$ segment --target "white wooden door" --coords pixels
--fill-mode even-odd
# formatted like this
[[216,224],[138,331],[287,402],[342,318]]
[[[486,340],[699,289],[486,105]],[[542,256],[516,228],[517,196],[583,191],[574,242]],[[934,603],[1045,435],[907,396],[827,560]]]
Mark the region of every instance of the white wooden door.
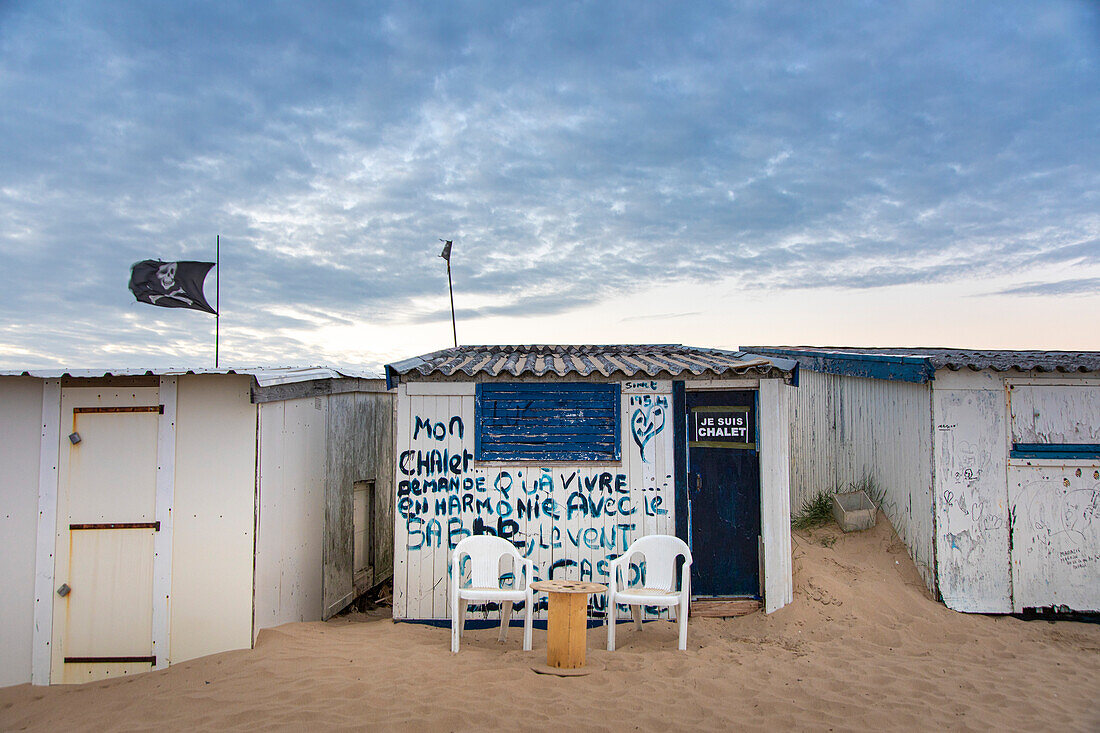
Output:
[[1007,482],[1010,508],[1013,611],[1049,606],[1078,611],[1100,611],[1100,383],[1090,382],[1070,384],[1013,384],[1009,390],[1011,411],[1011,446]]
[[[152,627],[154,537],[159,528],[156,518],[157,439],[160,408],[156,387],[124,388],[65,388],[62,392],[57,525],[51,671],[51,683],[83,682],[148,670],[154,665]],[[78,443],[70,441],[70,432],[80,437]]]

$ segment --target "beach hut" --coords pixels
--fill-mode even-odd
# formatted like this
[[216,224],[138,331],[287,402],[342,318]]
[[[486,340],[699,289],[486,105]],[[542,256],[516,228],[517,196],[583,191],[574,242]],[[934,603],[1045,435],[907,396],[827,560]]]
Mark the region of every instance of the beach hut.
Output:
[[1020,613],[1035,609],[1100,611],[1100,352],[986,351],[902,348],[747,347],[759,353],[799,360],[802,385],[789,402],[792,503],[796,509],[816,492],[870,481],[882,497],[882,507],[907,547],[930,590],[954,610],[985,613]]
[[358,593],[389,577],[392,567],[392,398],[381,379],[323,368],[220,370],[7,371],[0,373],[0,534],[0,684],[78,682],[154,669],[203,655],[252,646],[259,629],[288,622],[324,619],[348,605]]
[[[608,564],[641,535],[675,534],[689,543],[693,552],[692,589],[698,613],[708,606],[716,613],[738,601],[759,599],[770,613],[792,600],[786,404],[788,385],[796,383],[796,361],[737,352],[669,345],[545,346],[457,346],[386,366],[387,385],[396,388],[394,618],[437,622],[448,618],[448,562],[452,548],[466,535],[486,533],[508,538],[534,563],[537,578],[607,582]],[[606,598],[596,595],[589,610],[597,617],[606,613]],[[644,580],[644,567],[632,566],[630,581]]]

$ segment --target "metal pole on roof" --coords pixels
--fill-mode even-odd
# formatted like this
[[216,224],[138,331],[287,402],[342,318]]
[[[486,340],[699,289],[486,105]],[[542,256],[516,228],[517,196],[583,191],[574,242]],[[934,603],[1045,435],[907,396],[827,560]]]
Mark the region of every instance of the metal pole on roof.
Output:
[[219,365],[220,316],[220,233],[216,239],[216,267],[217,271],[216,292],[216,303],[215,307],[216,323],[215,348],[215,368],[217,369]]
[[454,345],[457,349],[457,335],[453,294],[453,287],[450,262],[450,256],[452,245],[452,240],[439,240],[444,243],[444,247],[440,256],[447,261],[447,268],[448,280],[452,318],[452,325],[454,340]]

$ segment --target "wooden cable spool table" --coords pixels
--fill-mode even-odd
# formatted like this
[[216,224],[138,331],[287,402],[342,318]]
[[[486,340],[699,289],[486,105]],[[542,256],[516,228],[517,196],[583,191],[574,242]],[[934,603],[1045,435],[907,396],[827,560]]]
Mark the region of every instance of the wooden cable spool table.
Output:
[[587,614],[588,596],[594,593],[607,592],[607,586],[596,583],[566,580],[546,580],[533,582],[530,587],[535,591],[549,594],[547,629],[547,664],[549,669],[535,668],[536,672],[556,674],[570,674],[585,674],[586,650]]

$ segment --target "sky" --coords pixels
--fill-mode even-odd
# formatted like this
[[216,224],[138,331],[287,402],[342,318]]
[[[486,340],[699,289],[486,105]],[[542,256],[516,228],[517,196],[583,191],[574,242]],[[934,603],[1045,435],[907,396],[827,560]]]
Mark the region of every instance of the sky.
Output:
[[331,365],[365,369],[453,345],[442,238],[451,240],[458,343],[678,343],[717,348],[779,344],[1100,350],[1100,4],[1093,2],[469,3],[0,2],[0,366],[8,368],[213,366],[214,316],[138,303],[126,287],[132,263],[145,259],[213,261],[220,234],[221,266],[206,281],[210,302],[220,277],[220,366]]

